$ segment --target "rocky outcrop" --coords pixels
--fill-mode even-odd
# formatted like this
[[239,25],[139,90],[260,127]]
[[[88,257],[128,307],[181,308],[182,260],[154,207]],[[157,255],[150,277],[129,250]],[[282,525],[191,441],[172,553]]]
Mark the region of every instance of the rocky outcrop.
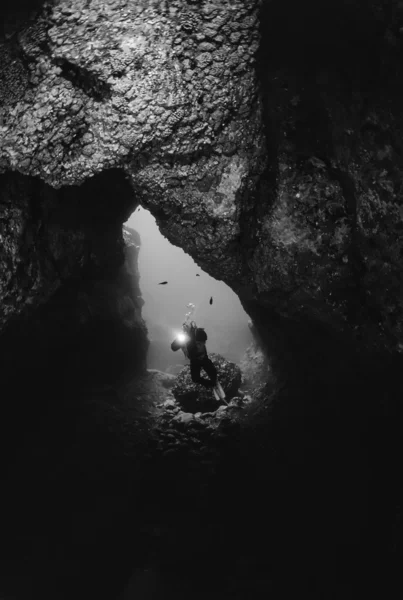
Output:
[[[262,43],[255,73],[253,59],[258,37],[256,3],[251,0],[152,0],[140,2],[67,0],[49,4],[27,27],[13,26],[0,51],[1,95],[0,166],[2,172],[0,282],[2,395],[0,429],[2,472],[11,475],[2,485],[4,574],[25,593],[53,599],[57,588],[62,597],[119,597],[130,565],[162,574],[161,596],[199,597],[295,597],[316,588],[315,597],[343,597],[348,589],[356,598],[379,589],[379,597],[394,598],[399,580],[396,556],[400,512],[399,459],[402,356],[391,356],[401,345],[401,190],[402,168],[401,3],[393,0],[319,1],[272,0],[260,4]],[[275,376],[251,401],[240,392],[226,405],[198,413],[181,406],[169,391],[172,378],[145,372],[130,381],[120,377],[122,366],[143,372],[146,344],[134,263],[139,239],[129,231],[131,260],[125,264],[121,227],[138,202],[151,209],[166,237],[189,252],[205,270],[234,287],[249,312]],[[370,348],[384,351],[371,362],[362,350]],[[144,544],[144,529],[152,531],[150,544]]]
[[[146,369],[146,360],[148,343],[146,326],[141,314],[141,308],[144,302],[142,298],[139,284],[138,255],[140,247],[140,236],[135,230],[125,227],[123,231],[123,242],[121,250],[121,260],[116,269],[101,273],[89,281],[83,280],[80,285],[77,303],[82,309],[80,313],[80,336],[83,332],[87,341],[82,351],[85,370],[91,365],[97,379],[102,371],[122,375],[126,372],[141,373]],[[90,365],[85,357],[87,352],[91,358]]]
[[[21,371],[33,373],[41,380],[44,371],[48,380],[63,368],[79,377],[112,377],[128,368],[135,371],[145,369],[147,346],[147,333],[141,314],[142,301],[138,281],[137,259],[140,241],[138,233],[126,229],[123,240],[121,222],[126,219],[125,204],[133,199],[132,192],[121,172],[108,172],[90,180],[81,187],[65,187],[57,191],[36,178],[10,173],[1,176],[0,204],[3,244],[0,258],[1,336],[0,355],[4,373],[3,384],[7,387],[7,379],[19,378]],[[116,192],[121,200],[118,216],[109,202]]]
[[[0,296],[2,307],[0,318],[0,331],[8,323],[19,317],[29,316],[38,307],[45,302],[67,281],[102,278],[116,273],[123,261],[123,242],[121,230],[121,221],[127,213],[127,203],[133,201],[132,192],[121,172],[111,171],[104,173],[81,186],[70,186],[57,191],[37,178],[24,176],[17,173],[8,173],[0,176],[0,220],[2,245],[0,259]],[[120,194],[121,204],[116,212],[110,201],[115,193]]]
[[[198,384],[193,383],[190,373],[190,368],[187,364],[179,374],[175,385],[172,390],[173,395],[186,412],[203,412],[217,409],[217,402],[214,398],[213,392],[211,388],[206,388]],[[219,380],[225,392],[227,401],[236,396],[242,381],[241,369],[236,365],[228,361],[218,354],[212,353],[209,356],[217,370]]]
[[399,352],[402,332],[401,257],[403,253],[401,176],[403,167],[401,148],[401,89],[398,83],[398,66],[403,40],[402,35],[403,13],[400,3],[361,2],[342,7],[336,2],[328,2],[326,10],[320,2],[310,1],[290,8],[289,3],[266,3],[262,17],[266,30],[262,51],[266,65],[261,77],[271,167],[267,173],[266,188],[271,200],[261,205],[259,239],[249,264],[255,274],[256,296],[274,312],[301,322],[320,324],[333,334],[342,332],[363,346]]
[[[260,122],[261,108],[256,93],[256,80],[253,66],[258,45],[257,1],[238,2],[229,10],[220,2],[199,5],[194,3],[139,2],[133,5],[123,1],[104,4],[95,0],[89,3],[76,1],[47,7],[33,21],[4,42],[0,52],[4,61],[1,77],[1,170],[14,169],[26,174],[35,175],[55,187],[84,183],[89,177],[115,166],[127,170],[139,199],[156,214],[169,220],[173,227],[166,233],[174,243],[183,243],[184,214],[193,233],[193,221],[198,220],[198,234],[189,236],[186,250],[194,252],[207,241],[214,245],[220,265],[238,269],[227,245],[237,237],[239,229],[235,195],[249,187],[260,170],[264,148]],[[212,225],[219,226],[212,238]]]
[[[153,212],[164,235],[191,255],[210,274],[227,282],[239,295],[245,307],[266,337],[274,334],[273,319],[299,337],[302,330],[314,327],[370,350],[401,351],[403,319],[401,265],[403,249],[400,182],[403,170],[401,147],[401,92],[399,69],[403,15],[400,3],[365,2],[343,6],[331,1],[327,11],[315,0],[295,6],[286,2],[249,0],[218,1],[158,0],[133,3],[71,0],[46,6],[29,25],[19,29],[2,44],[1,93],[2,110],[0,169],[5,172],[12,169],[57,188],[79,184],[113,166],[126,173],[138,200]],[[122,213],[119,199],[110,204],[111,212]]]
[[245,389],[255,389],[267,382],[270,371],[270,367],[268,359],[261,348],[254,341],[247,348],[240,364],[244,382]]
[[[178,245],[183,237],[182,225],[197,218],[200,228],[197,239],[189,238],[189,250],[195,252],[203,241],[215,244],[221,264],[237,269],[228,247],[228,238],[234,241],[239,231],[236,195],[249,189],[261,171],[264,146],[261,128],[261,105],[258,99],[254,66],[259,37],[257,16],[258,0],[232,2],[230,8],[221,2],[194,3],[181,0],[168,3],[164,0],[129,3],[125,0],[110,2],[73,0],[63,4],[49,5],[32,24],[16,34],[1,50],[15,56],[2,71],[2,113],[0,170],[12,168],[31,175],[37,175],[53,186],[80,184],[93,175],[113,166],[124,168],[130,175],[135,190],[154,213],[173,222],[168,237]],[[219,224],[219,230],[212,236],[212,223]]]

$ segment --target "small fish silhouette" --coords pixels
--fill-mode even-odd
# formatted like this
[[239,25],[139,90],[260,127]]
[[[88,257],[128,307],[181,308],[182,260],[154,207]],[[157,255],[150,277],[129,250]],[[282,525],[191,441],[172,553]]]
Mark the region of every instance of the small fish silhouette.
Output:
[[209,303],[211,306],[213,303],[213,297],[211,297]]
[[199,277],[201,275],[197,274],[195,275]]
[[168,283],[167,281],[162,281],[164,282],[159,282],[158,286],[159,285],[164,285]]

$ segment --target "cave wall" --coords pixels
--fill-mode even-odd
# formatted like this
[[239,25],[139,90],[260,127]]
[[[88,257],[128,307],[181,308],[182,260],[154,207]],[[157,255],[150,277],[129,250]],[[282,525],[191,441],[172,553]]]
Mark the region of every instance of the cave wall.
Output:
[[[54,188],[80,184],[111,167],[125,171],[138,201],[151,210],[167,238],[187,251],[205,271],[226,282],[238,293],[248,313],[267,330],[274,321],[289,323],[288,329],[314,326],[373,350],[400,351],[402,339],[401,268],[402,236],[401,177],[402,173],[400,64],[402,52],[402,8],[398,2],[330,3],[281,1],[152,0],[135,3],[69,0],[51,3],[2,42],[0,171],[12,169],[31,177],[37,177]],[[115,197],[111,209],[119,212],[119,199]]]
[[17,169],[22,173],[36,175],[54,187],[81,183],[94,174],[112,166],[121,167],[130,175],[137,197],[157,216],[171,223],[164,231],[171,241],[179,245],[187,238],[186,251],[196,255],[208,242],[216,260],[209,262],[215,276],[220,277],[223,269],[236,275],[239,271],[236,240],[239,233],[239,211],[235,196],[251,188],[263,167],[265,150],[261,127],[261,111],[254,66],[259,37],[257,13],[259,2],[254,0],[224,2],[146,1],[129,4],[124,2],[77,1],[51,4],[29,25],[4,42],[0,54],[10,57],[2,71],[2,113],[0,170]]
[[[37,178],[11,173],[2,175],[0,210],[4,242],[1,254],[0,287],[2,298],[0,350],[4,389],[12,389],[21,372],[25,372],[28,381],[48,381],[63,377],[84,379],[95,376],[99,381],[108,381],[122,375],[126,369],[144,371],[148,344],[146,327],[141,315],[142,300],[138,280],[137,258],[140,246],[140,237],[134,230],[126,230],[123,238],[121,223],[129,216],[133,200],[133,192],[122,172],[109,171],[93,178],[81,186],[68,186],[56,190]],[[111,198],[118,195],[121,202],[117,210],[111,204]]]
[[266,34],[262,45],[261,80],[270,165],[268,176],[271,198],[260,215],[264,237],[253,255],[251,269],[261,275],[255,279],[260,296],[279,314],[322,323],[333,331],[344,332],[365,346],[399,351],[402,332],[402,283],[401,278],[403,213],[401,183],[403,164],[402,160],[401,71],[403,10],[398,2],[358,2],[341,5],[337,2],[321,3],[312,1],[304,4],[289,2],[265,4],[262,17]]

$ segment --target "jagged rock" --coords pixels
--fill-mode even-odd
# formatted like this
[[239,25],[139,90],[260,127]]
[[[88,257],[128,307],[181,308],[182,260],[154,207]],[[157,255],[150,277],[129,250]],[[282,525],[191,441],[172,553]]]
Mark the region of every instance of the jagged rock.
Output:
[[214,417],[216,413],[217,408],[217,406],[215,411],[207,412],[209,411],[203,412],[202,411],[201,418],[201,419],[205,420],[206,419]]
[[[70,13],[62,12],[58,6],[48,5],[18,37],[20,46],[11,51],[15,40],[5,43],[1,49],[4,62],[0,62],[0,102],[2,106],[0,125],[0,172],[11,170],[37,176],[55,188],[81,183],[113,166],[125,172],[132,182],[134,194],[152,210],[160,204],[167,213],[186,202],[188,215],[202,223],[216,249],[214,263],[239,272],[239,267],[227,251],[228,245],[236,242],[239,234],[235,203],[236,194],[245,192],[264,167],[265,146],[261,125],[262,106],[256,93],[257,85],[254,71],[255,51],[239,58],[239,43],[231,43],[230,36],[241,24],[244,38],[259,39],[258,21],[250,17],[258,11],[260,0],[236,0],[229,11],[223,3],[215,3],[216,17],[214,21],[197,3],[189,7],[181,0],[173,0],[166,15],[164,2],[155,1],[144,10],[143,2],[135,3],[117,2],[112,11],[102,0],[72,0]],[[198,248],[195,236],[181,234],[183,222],[178,212],[167,235],[174,243],[186,240],[189,252]],[[16,73],[20,55],[28,60],[37,74],[28,86],[24,72]],[[214,47],[226,40],[223,61],[218,62]],[[191,68],[191,78],[185,77],[180,65],[185,55]],[[229,144],[233,144],[234,154],[225,157],[223,149]],[[249,66],[242,75],[236,73],[240,61]],[[226,33],[220,42],[213,39],[225,25]],[[212,39],[200,47],[204,29]],[[194,43],[190,30],[198,33],[200,42]],[[178,30],[186,25],[188,31],[179,36]],[[199,180],[207,181],[200,190]],[[102,19],[94,25],[100,14]]]
[[[194,413],[203,412],[211,412],[212,409],[216,410],[220,403],[215,400],[212,389],[203,387],[202,385],[193,383],[191,379],[189,366],[185,366],[177,378],[176,385],[172,388],[172,392],[178,402],[187,410]],[[233,363],[228,361],[223,357],[212,352],[209,356],[217,369],[218,377],[227,397],[227,401],[236,394],[241,384],[241,372],[239,367]]]
[[[22,52],[29,55],[34,65],[49,64],[50,69],[38,69],[35,92],[29,96],[24,80],[23,67],[10,71],[11,57],[0,72],[5,84],[0,87],[0,100],[19,98],[20,102],[14,110],[10,109],[3,133],[2,155],[17,169],[24,158],[36,155],[41,136],[45,134],[47,148],[52,146],[51,131],[61,127],[65,138],[72,132],[77,141],[66,149],[48,172],[37,160],[31,172],[56,185],[79,182],[103,169],[112,162],[129,168],[133,160],[143,162],[141,155],[151,143],[161,148],[160,167],[172,151],[177,151],[178,143],[186,153],[193,153],[213,144],[225,145],[229,137],[237,137],[241,146],[256,148],[256,156],[263,151],[262,140],[241,115],[241,109],[245,110],[256,123],[260,118],[259,106],[255,104],[254,51],[238,56],[239,40],[232,40],[231,35],[242,21],[244,38],[258,39],[257,20],[244,18],[258,10],[259,0],[236,0],[231,12],[219,2],[216,7],[217,17],[211,23],[211,15],[196,5],[185,10],[183,0],[172,0],[179,15],[172,12],[165,19],[161,2],[153,2],[144,13],[142,3],[118,3],[111,14],[101,0],[93,0],[88,6],[84,0],[74,0],[73,13],[61,12],[57,6],[48,8],[21,36]],[[20,147],[21,158],[15,154],[14,138],[20,133],[26,134],[25,112],[30,114],[38,133],[46,115],[47,125],[44,133],[26,138],[25,149]],[[61,111],[65,109],[64,98],[69,93],[83,106],[83,116],[78,120],[57,118]],[[224,24],[227,28],[225,62],[218,62],[215,50],[224,37],[218,38],[217,32]],[[225,171],[232,161],[221,158],[210,162],[215,171],[221,171],[224,183],[227,179]],[[191,78],[184,77],[179,62],[185,56],[191,68]],[[138,181],[151,181],[146,165],[142,163],[142,169],[132,169],[140,175]],[[239,160],[245,173],[256,168],[245,154]],[[88,138],[94,141],[94,153],[83,152]],[[235,73],[240,61],[249,67],[240,77]],[[197,103],[203,87],[203,104],[209,107],[208,113]],[[226,119],[230,116],[239,126],[229,129]],[[95,29],[92,21],[103,13],[102,21]],[[236,80],[243,92],[235,94],[232,87]],[[190,35],[192,31],[199,32],[198,41],[195,45]],[[193,117],[197,124],[190,130],[185,127]],[[210,118],[213,112],[222,114],[219,122]],[[35,109],[40,104],[47,106],[45,114]],[[40,33],[46,41],[46,50],[41,46]],[[204,29],[213,40],[205,42]],[[173,51],[167,51],[167,42],[175,46]],[[220,194],[218,176],[214,191]],[[196,174],[191,168],[189,184]],[[185,33],[179,37],[177,31],[181,27]],[[212,170],[206,163],[204,173]],[[79,135],[84,123],[86,132]],[[176,141],[170,139],[174,130]],[[170,196],[179,192],[171,189]]]
[[188,426],[192,423],[194,419],[194,415],[190,413],[182,412],[181,410],[172,420],[173,423],[181,425]]
[[[397,353],[403,340],[402,258],[403,252],[400,184],[403,171],[401,144],[402,120],[398,46],[399,17],[387,14],[386,3],[370,0],[358,9],[350,2],[342,20],[349,35],[342,37],[332,19],[315,23],[307,36],[293,10],[293,36],[287,35],[272,3],[248,0],[202,3],[171,0],[168,13],[164,1],[130,3],[72,0],[68,14],[52,3],[2,43],[0,70],[0,170],[35,175],[55,188],[92,180],[113,165],[131,180],[133,208],[139,200],[156,215],[163,235],[193,256],[201,267],[236,290],[246,310],[255,318],[259,330],[268,338],[280,337],[278,353],[293,354],[283,344],[298,345],[300,325],[343,336],[361,347]],[[13,228],[6,216],[3,246],[7,257],[0,272],[4,324],[52,295],[60,279],[38,228],[26,227],[27,211],[15,218]],[[32,236],[41,255],[37,264],[10,256],[22,241],[21,230]],[[86,249],[78,245],[57,262],[67,276],[66,262],[85,270]],[[131,210],[114,199],[115,211],[108,223],[122,223]],[[259,80],[255,68],[255,54],[259,47],[260,31],[264,31]],[[33,189],[38,214],[48,207],[42,193]],[[375,30],[389,34],[376,36],[369,59],[364,51]],[[272,321],[288,328],[289,336],[273,332]],[[10,284],[17,308],[13,310],[8,297]],[[322,55],[323,30],[329,40]],[[356,81],[353,94],[344,81]],[[302,77],[301,62],[310,68]]]
[[241,396],[237,396],[233,398],[232,398],[229,403],[229,407],[241,407],[243,406],[245,402],[244,398],[240,397]]
[[269,360],[255,339],[246,350],[240,364],[243,377],[243,385],[248,389],[253,389],[266,382],[270,374],[270,369]]
[[201,431],[202,432],[204,431],[205,427],[205,423],[200,419],[195,418],[195,420],[193,420],[191,426],[196,433]]
[[168,399],[160,406],[162,406],[167,409],[172,409],[177,407],[175,400]]
[[[81,358],[85,352],[89,352],[87,368],[111,373],[119,363],[123,370],[126,366],[126,360],[144,370],[147,344],[145,324],[141,316],[140,290],[138,284],[137,256],[139,246],[125,242],[119,225],[105,236],[105,224],[110,218],[109,197],[118,187],[123,199],[130,189],[113,171],[104,174],[97,180],[91,180],[79,188],[53,189],[38,179],[14,173],[0,174],[0,219],[2,223],[2,251],[0,257],[0,295],[2,306],[0,313],[0,331],[4,331],[8,323],[13,322],[13,327],[6,330],[9,340],[4,345],[3,367],[14,362],[14,352],[23,361],[24,352],[30,353],[29,344],[36,348],[29,359],[41,361],[41,351],[52,353],[51,348],[70,344],[74,338],[77,348],[73,360],[79,370],[84,370],[87,359]],[[34,313],[40,310],[35,319],[28,321]],[[47,312],[42,307],[50,300]],[[81,278],[84,269],[86,273],[86,279]],[[96,210],[98,219],[92,218]],[[133,230],[131,236],[137,239]]]

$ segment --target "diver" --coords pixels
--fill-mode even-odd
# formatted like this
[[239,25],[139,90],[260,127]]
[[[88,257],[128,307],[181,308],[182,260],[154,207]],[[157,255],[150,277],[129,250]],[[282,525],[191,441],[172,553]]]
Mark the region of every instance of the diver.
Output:
[[[190,361],[190,370],[192,381],[200,384],[207,388],[212,387],[216,400],[225,399],[225,394],[223,389],[217,379],[217,371],[213,363],[208,357],[206,347],[207,335],[204,328],[199,328],[193,320],[189,323],[185,322],[183,325],[183,333],[180,333],[171,344],[171,349],[175,351],[182,349],[185,355]],[[209,379],[203,378],[200,374],[202,367],[209,377]]]

